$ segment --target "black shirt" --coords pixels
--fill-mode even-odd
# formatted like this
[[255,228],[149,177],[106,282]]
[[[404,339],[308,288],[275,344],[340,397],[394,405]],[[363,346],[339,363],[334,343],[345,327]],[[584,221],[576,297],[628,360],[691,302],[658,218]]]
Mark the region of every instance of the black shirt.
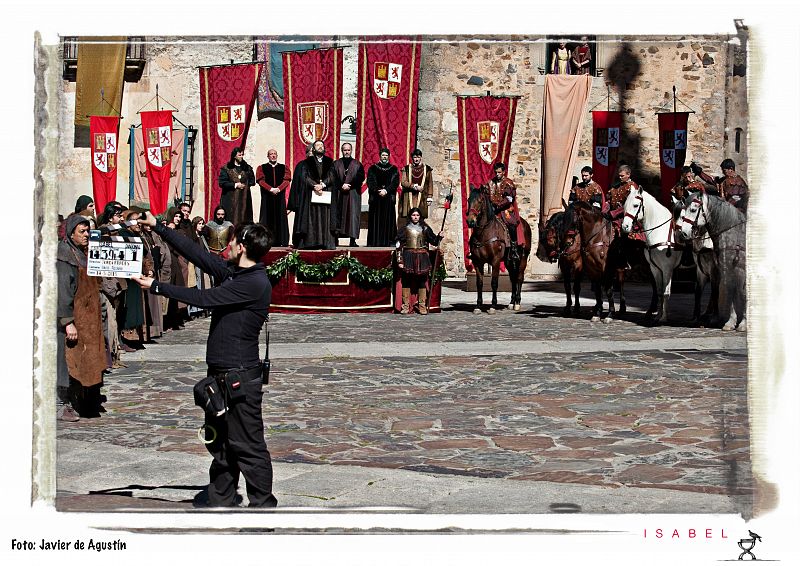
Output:
[[219,286],[209,289],[188,288],[155,281],[150,293],[166,296],[196,306],[213,310],[207,346],[206,361],[211,370],[223,371],[238,367],[249,368],[259,364],[259,334],[264,322],[267,318],[271,299],[271,285],[263,263],[259,262],[247,269],[234,266],[173,230],[158,224],[155,231],[180,254],[220,282]]

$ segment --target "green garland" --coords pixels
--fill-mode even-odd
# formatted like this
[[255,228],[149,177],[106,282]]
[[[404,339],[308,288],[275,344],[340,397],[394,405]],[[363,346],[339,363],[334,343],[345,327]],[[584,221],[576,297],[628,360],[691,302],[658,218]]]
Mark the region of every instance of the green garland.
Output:
[[[367,267],[355,258],[344,253],[327,262],[310,264],[302,260],[298,251],[293,251],[266,267],[268,275],[273,281],[280,278],[288,271],[294,271],[299,279],[311,282],[323,282],[332,279],[343,269],[347,269],[353,281],[357,284],[364,287],[381,287],[388,286],[392,283],[394,276],[393,268],[389,267],[380,269]],[[443,264],[440,264],[434,277],[434,284],[446,278],[446,269]]]

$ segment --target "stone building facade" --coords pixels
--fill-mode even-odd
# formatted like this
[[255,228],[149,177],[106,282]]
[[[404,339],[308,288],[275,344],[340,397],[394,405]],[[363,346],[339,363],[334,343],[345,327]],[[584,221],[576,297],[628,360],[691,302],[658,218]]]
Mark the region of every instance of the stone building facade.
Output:
[[[620,158],[633,165],[634,175],[647,189],[658,190],[659,174],[657,111],[673,111],[673,85],[679,99],[677,111],[694,111],[689,120],[689,160],[694,160],[716,176],[721,160],[732,157],[743,176],[747,177],[748,102],[746,69],[747,31],[740,24],[731,35],[687,36],[594,36],[596,72],[587,110],[612,108],[624,110],[623,141]],[[518,183],[521,214],[534,226],[534,249],[539,213],[542,147],[542,115],[548,39],[544,37],[482,37],[473,38],[455,37],[425,37],[421,57],[417,142],[427,163],[434,168],[438,198],[441,203],[453,184],[456,196],[447,224],[443,247],[448,275],[465,276],[461,239],[458,136],[456,94],[519,95],[508,174]],[[129,146],[124,143],[128,126],[140,123],[135,112],[153,98],[157,84],[162,98],[179,109],[177,115],[184,124],[200,127],[198,66],[250,61],[253,57],[253,38],[146,38],[146,66],[139,82],[124,84],[117,200],[128,202]],[[73,148],[75,84],[64,80],[60,106],[59,175],[59,212],[69,212],[79,194],[91,194],[91,178],[86,148]],[[274,146],[283,157],[284,141],[283,121],[270,118],[259,120],[252,118],[245,159],[255,166],[265,161],[267,149]],[[356,42],[354,38],[335,38],[345,51],[343,116],[356,116]],[[591,117],[586,115],[574,175],[591,162],[592,146]],[[194,201],[203,203],[202,136],[197,136]],[[551,276],[555,268],[531,258],[528,277]],[[432,212],[430,225],[438,227],[444,211],[441,207]],[[258,211],[258,191],[253,189],[254,207]],[[352,141],[344,124],[342,138]]]

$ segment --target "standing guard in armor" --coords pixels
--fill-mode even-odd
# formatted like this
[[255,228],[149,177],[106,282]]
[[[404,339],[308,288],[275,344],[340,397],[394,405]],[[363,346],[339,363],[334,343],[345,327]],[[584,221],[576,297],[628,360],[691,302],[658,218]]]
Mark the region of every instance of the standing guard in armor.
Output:
[[436,236],[432,230],[421,218],[421,212],[419,208],[412,208],[409,212],[409,222],[398,231],[395,243],[398,267],[402,273],[402,301],[401,314],[407,314],[411,312],[410,299],[412,287],[417,289],[418,304],[417,309],[420,314],[425,315],[429,312],[427,306],[428,292],[426,281],[432,268],[429,255],[428,244],[438,245],[443,238],[443,231]]
[[226,210],[221,206],[217,206],[214,212],[214,219],[205,224],[203,231],[209,247],[209,251],[217,255],[222,255],[223,251],[226,249],[233,234],[233,224],[226,220]]
[[500,218],[507,229],[509,238],[506,244],[510,254],[518,254],[517,242],[525,242],[516,201],[516,187],[514,182],[505,176],[506,168],[505,164],[501,162],[496,162],[493,168],[495,175],[489,182],[487,187],[494,212]]

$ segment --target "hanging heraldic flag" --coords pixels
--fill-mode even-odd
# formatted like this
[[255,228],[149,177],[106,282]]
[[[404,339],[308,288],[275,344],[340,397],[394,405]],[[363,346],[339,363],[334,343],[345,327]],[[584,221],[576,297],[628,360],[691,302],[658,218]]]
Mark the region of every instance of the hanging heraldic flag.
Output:
[[262,64],[254,64],[213,66],[199,69],[199,74],[202,132],[205,200],[204,207],[206,218],[211,218],[213,209],[220,203],[221,189],[218,183],[219,171],[230,159],[232,150],[237,147],[244,151],[250,123],[254,107]]
[[593,158],[592,167],[595,180],[606,193],[614,182],[618,159],[622,114],[617,111],[592,111],[593,123]]
[[688,112],[680,112],[676,113],[658,113],[660,166],[661,176],[661,194],[659,199],[662,204],[670,203],[670,189],[679,181],[681,168],[685,165],[687,142],[687,136]]
[[[147,172],[148,160],[146,155],[142,129],[131,127],[130,132],[131,155],[130,164],[129,197],[132,205],[150,208],[149,195],[149,186]],[[173,127],[171,132],[172,144],[169,190],[167,196],[167,203],[176,199],[184,200],[186,179],[187,130],[183,128],[177,129]]]
[[169,191],[170,177],[172,162],[172,109],[163,111],[146,111],[141,113],[144,148],[147,161],[146,165],[149,195],[150,208],[153,214],[160,214],[166,211]]
[[342,110],[343,48],[334,48],[301,52],[286,52],[282,53],[283,61],[285,135],[286,166],[293,171],[297,164],[305,159],[307,145],[321,139],[325,144],[327,155],[337,160],[339,156],[339,141],[341,128]]
[[411,154],[416,146],[417,116],[420,64],[420,43],[409,39],[398,41],[376,43],[371,38],[369,43],[361,41],[358,48],[357,126],[356,135],[356,158],[366,166],[378,161],[380,148],[389,148],[391,163],[399,167],[411,162]]
[[[491,96],[471,97],[458,96],[457,105],[460,165],[462,216],[462,232],[465,250],[469,250],[466,217],[470,186],[477,187],[486,183],[494,176],[493,165],[500,160],[508,167],[518,97],[495,97]],[[465,264],[468,270],[472,270],[471,262],[465,258]]]
[[90,132],[92,167],[93,194],[96,210],[102,211],[105,206],[109,201],[116,200],[117,170],[117,147],[119,136],[119,116],[90,116]]

